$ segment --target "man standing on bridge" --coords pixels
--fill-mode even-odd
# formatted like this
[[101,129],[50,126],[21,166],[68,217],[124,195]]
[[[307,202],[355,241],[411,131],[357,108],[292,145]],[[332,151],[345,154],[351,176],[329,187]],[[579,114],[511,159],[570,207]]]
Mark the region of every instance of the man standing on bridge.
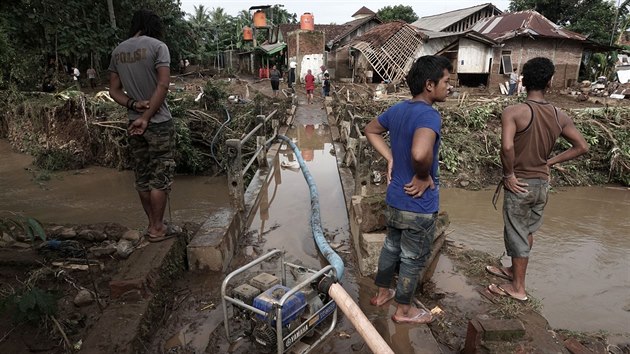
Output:
[[[397,323],[421,324],[430,322],[434,319],[431,313],[411,305],[415,294],[419,274],[431,252],[439,206],[438,155],[441,135],[441,117],[438,111],[432,107],[433,103],[446,101],[450,87],[449,78],[452,65],[447,58],[439,56],[424,56],[417,59],[405,79],[414,98],[394,105],[367,125],[365,129],[366,137],[375,150],[386,159],[388,170],[387,176],[388,184],[386,200],[388,207],[386,212],[388,232],[380,255],[375,283],[379,287],[378,294],[371,299],[371,305],[381,306],[394,297],[398,306],[392,320]],[[390,288],[397,266],[400,267],[396,291]],[[391,149],[382,135],[386,132],[390,133]]]
[[175,165],[173,153],[174,147],[174,126],[171,114],[165,100],[169,88],[170,58],[168,47],[159,39],[162,35],[162,24],[160,18],[150,10],[139,10],[133,16],[129,38],[117,46],[113,51],[110,66],[110,95],[115,101],[128,109],[129,123],[129,142],[134,160],[135,186],[148,219],[147,239],[151,242],[159,242],[175,234],[174,225],[164,223],[164,214],[173,178]]
[[[522,68],[523,82],[527,92],[527,102],[506,107],[502,114],[501,157],[503,168],[503,178],[502,183],[505,189],[503,208],[504,230],[504,239],[507,255],[511,257],[512,265],[507,267],[486,266],[486,271],[494,275],[511,281],[500,285],[492,284],[487,288],[492,293],[503,296],[509,296],[517,300],[524,301],[528,299],[525,287],[525,279],[529,255],[533,242],[533,234],[541,226],[543,213],[548,198],[550,168],[557,164],[580,156],[588,150],[588,145],[569,116],[546,101],[545,90],[550,87],[555,69],[554,64],[547,58],[540,57],[529,60]],[[570,148],[553,157],[549,157],[559,136],[563,137],[571,144]]]

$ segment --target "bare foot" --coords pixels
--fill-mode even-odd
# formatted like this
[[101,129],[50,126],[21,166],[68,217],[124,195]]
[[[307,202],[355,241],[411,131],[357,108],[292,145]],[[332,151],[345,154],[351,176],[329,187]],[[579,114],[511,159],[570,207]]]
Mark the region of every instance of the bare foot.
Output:
[[395,297],[395,290],[391,289],[379,288],[379,291],[377,295],[371,298],[370,303],[374,306],[381,306],[388,302],[390,300]]
[[391,318],[395,323],[410,324],[426,324],[431,323],[434,319],[433,315],[429,311],[411,306],[408,309],[407,313],[404,313],[400,306],[399,306],[395,314]]

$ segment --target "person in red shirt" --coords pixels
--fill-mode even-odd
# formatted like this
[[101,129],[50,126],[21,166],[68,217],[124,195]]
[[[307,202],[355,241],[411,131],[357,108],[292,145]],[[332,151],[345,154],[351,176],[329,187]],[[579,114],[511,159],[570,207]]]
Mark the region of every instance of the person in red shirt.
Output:
[[313,94],[315,87],[315,78],[312,74],[312,72],[309,68],[305,77],[305,86],[307,97],[308,104],[312,104],[313,102]]

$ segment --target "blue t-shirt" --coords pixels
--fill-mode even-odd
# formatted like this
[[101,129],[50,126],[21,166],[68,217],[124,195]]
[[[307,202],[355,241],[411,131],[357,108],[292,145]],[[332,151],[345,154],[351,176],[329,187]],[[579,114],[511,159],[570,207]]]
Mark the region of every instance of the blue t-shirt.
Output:
[[[387,190],[386,203],[390,206],[400,210],[427,214],[436,213],[439,209],[439,158],[438,154],[441,137],[441,116],[432,106],[420,101],[405,101],[395,105],[378,117],[378,122],[390,132],[391,147],[393,160],[392,180]],[[411,151],[414,133],[418,128],[428,128],[434,131],[437,135],[433,150],[433,161],[430,174],[435,184],[435,189],[427,189],[420,198],[414,198],[406,194],[404,190],[404,185],[410,182],[415,174],[412,161]]]

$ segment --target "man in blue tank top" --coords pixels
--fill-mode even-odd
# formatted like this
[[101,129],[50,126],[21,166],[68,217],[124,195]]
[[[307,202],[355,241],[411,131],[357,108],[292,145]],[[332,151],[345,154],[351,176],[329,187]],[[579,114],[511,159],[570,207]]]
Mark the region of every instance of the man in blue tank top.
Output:
[[[438,155],[441,133],[441,117],[438,111],[432,107],[433,103],[445,101],[449,91],[449,78],[452,65],[447,58],[439,56],[424,56],[417,59],[408,73],[406,80],[413,98],[395,105],[367,125],[365,129],[366,136],[371,145],[386,159],[388,165],[387,212],[387,221],[388,233],[381,251],[375,283],[379,287],[378,294],[371,299],[371,305],[381,306],[394,297],[398,307],[392,318],[393,322],[418,324],[427,323],[433,320],[431,313],[411,305],[418,281],[418,276],[430,254],[436,228],[436,220],[439,207]],[[396,290],[390,289],[395,271],[400,264],[399,274]],[[382,135],[386,132],[390,132],[391,148]]]

